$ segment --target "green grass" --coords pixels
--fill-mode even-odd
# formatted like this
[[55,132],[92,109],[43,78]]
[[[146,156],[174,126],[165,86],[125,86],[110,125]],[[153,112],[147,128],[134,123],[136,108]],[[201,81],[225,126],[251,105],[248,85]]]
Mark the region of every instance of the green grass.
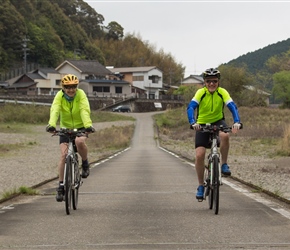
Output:
[[1,200],[3,200],[13,197],[11,196],[21,195],[19,194],[32,195],[38,195],[39,193],[38,191],[34,189],[29,187],[22,186],[18,188],[14,188],[11,190],[3,192],[2,195]]
[[125,120],[133,121],[136,119],[130,116],[120,114],[112,112],[104,111],[92,111],[91,114],[91,118],[94,123],[97,122],[104,122],[121,121],[127,121]]
[[[0,107],[0,129],[10,129],[21,130],[23,124],[47,124],[49,119],[50,107],[46,106],[22,105],[11,104],[7,104]],[[91,118],[94,123],[97,122],[117,121],[124,120],[134,120],[134,118],[132,117],[106,111],[95,111],[91,110]]]

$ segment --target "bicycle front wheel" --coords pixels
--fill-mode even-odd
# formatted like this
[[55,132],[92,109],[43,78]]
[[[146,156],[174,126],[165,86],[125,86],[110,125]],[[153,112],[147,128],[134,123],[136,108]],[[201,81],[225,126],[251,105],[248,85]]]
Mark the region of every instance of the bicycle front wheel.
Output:
[[[213,207],[213,186],[211,182],[212,176],[211,177],[211,173],[212,172],[208,171],[208,177],[207,175],[208,185],[207,189],[208,199],[208,203],[209,209],[212,209]],[[211,171],[213,170],[213,162],[211,161],[208,166]]]
[[77,209],[78,201],[78,197],[79,189],[81,182],[81,177],[78,163],[74,163],[74,179],[72,193],[72,201],[73,209],[75,210]]
[[71,158],[69,157],[66,158],[65,169],[65,183],[64,188],[65,186],[65,204],[66,214],[69,215],[70,213],[71,206],[72,188],[72,165]]
[[220,185],[219,180],[219,160],[217,156],[214,156],[213,159],[213,177],[212,186],[213,206],[215,214],[218,214],[219,208],[219,189]]

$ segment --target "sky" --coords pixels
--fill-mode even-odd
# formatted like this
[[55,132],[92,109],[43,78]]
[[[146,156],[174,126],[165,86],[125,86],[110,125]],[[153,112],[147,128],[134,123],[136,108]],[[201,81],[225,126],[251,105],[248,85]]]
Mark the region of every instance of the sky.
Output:
[[217,67],[221,64],[226,63],[240,56],[290,38],[290,1],[205,1],[161,1],[156,1],[146,0],[142,1],[132,0],[126,1],[116,0],[118,1],[83,0],[86,2],[100,14],[105,18],[104,25],[106,25],[112,21],[119,23],[124,29],[124,34],[134,34],[155,47],[157,52],[161,49],[167,54],[171,54],[175,61],[182,64],[185,68],[185,78],[191,75],[200,75],[206,68]]

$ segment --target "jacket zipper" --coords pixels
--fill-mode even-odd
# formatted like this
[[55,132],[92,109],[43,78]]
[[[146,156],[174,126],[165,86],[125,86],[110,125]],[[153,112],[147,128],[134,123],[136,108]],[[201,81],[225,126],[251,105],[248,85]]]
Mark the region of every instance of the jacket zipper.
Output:
[[72,112],[73,106],[73,102],[71,102],[70,105],[70,110],[71,118],[73,126],[72,130],[73,128],[74,130],[74,122]]

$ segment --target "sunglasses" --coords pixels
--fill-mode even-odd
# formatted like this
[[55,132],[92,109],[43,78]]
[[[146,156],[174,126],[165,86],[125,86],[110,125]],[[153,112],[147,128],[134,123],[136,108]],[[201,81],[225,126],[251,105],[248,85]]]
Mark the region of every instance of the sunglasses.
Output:
[[218,80],[206,80],[206,83],[211,84],[209,83],[214,83],[214,84],[218,83]]
[[77,88],[77,85],[67,85],[69,86],[64,86],[65,89],[73,89],[73,90]]

